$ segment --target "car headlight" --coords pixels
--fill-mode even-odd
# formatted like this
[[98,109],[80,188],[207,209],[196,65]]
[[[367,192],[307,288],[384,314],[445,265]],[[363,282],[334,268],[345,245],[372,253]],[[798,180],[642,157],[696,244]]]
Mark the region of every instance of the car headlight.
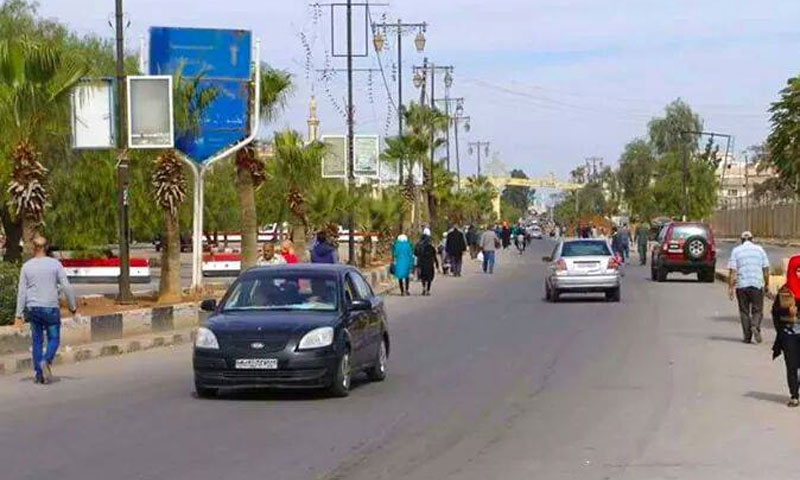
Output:
[[334,329],[331,327],[322,327],[310,331],[303,336],[298,346],[299,350],[315,349],[329,346],[333,343],[334,335]]
[[210,349],[219,349],[219,344],[215,335],[209,328],[199,327],[195,339],[195,347],[199,348]]

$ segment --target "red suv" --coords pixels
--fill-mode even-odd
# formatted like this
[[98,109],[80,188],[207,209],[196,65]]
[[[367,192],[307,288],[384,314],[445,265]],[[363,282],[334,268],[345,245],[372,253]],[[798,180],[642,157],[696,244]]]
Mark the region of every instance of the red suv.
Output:
[[670,272],[697,273],[699,282],[713,282],[715,276],[716,252],[714,240],[711,228],[707,224],[696,222],[671,222],[662,227],[658,236],[658,244],[651,252],[651,276],[653,281],[664,282]]

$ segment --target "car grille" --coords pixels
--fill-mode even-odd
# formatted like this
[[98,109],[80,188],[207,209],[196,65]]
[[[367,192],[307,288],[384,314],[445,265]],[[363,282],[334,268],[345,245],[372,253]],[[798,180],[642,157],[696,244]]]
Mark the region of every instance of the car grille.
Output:
[[[241,353],[249,356],[255,353],[271,353],[278,352],[284,349],[288,343],[289,337],[284,335],[277,336],[264,335],[264,336],[243,338],[219,337],[220,347],[225,350],[234,353]],[[254,348],[252,344],[261,344],[264,348]]]

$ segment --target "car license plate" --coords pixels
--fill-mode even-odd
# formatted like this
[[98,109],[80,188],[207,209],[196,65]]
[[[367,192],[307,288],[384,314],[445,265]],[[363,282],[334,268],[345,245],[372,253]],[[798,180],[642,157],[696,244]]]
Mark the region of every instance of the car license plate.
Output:
[[278,370],[278,359],[237,359],[235,363],[235,368],[245,370]]

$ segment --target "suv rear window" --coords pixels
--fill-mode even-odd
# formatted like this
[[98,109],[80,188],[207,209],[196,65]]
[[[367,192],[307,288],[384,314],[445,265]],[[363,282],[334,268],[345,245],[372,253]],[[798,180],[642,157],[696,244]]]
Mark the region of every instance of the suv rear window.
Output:
[[675,241],[680,240],[685,240],[693,236],[700,236],[707,239],[709,238],[709,234],[707,229],[703,226],[697,225],[682,225],[674,227],[671,233],[671,240]]
[[575,241],[564,243],[561,255],[563,257],[592,256],[610,256],[611,254],[607,244],[605,241],[596,241]]

